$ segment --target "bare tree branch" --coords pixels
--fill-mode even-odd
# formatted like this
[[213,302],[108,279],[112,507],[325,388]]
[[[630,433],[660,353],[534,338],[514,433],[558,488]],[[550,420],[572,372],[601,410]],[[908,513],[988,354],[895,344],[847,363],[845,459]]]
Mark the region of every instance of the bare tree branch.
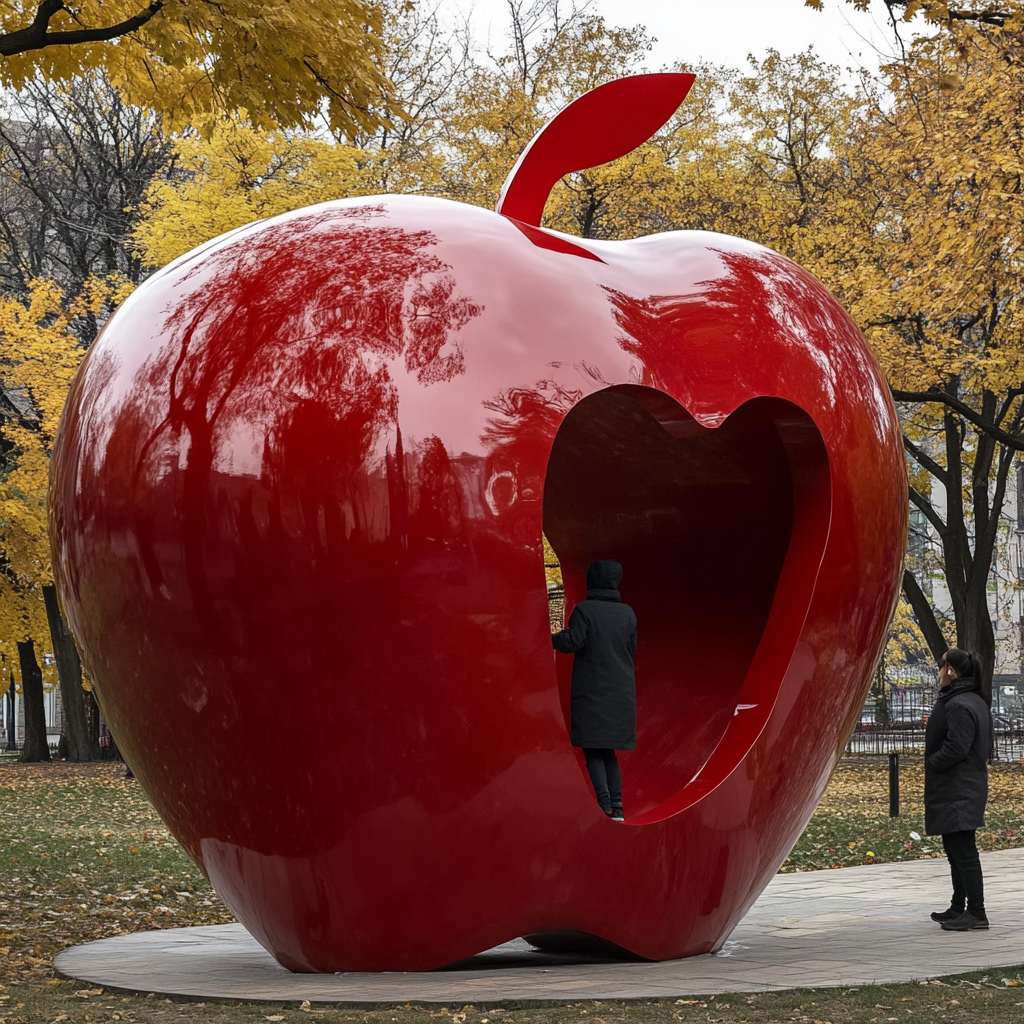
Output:
[[[924,4],[926,14],[933,20],[964,21],[972,21],[1002,27],[1012,15],[1012,11],[1002,9],[997,5],[990,5],[980,8],[945,7],[933,2]],[[894,27],[896,22],[895,9],[908,7],[909,0],[884,0]]]
[[938,662],[949,647],[927,598],[912,572],[905,569],[903,576],[903,592],[913,611],[917,623],[934,658]]
[[904,447],[920,466],[945,485],[948,478],[945,470],[942,466],[929,456],[904,434],[903,439]]
[[[65,89],[36,76],[8,101],[7,116],[0,121],[0,291],[27,297],[29,280],[39,277],[53,278],[68,294],[76,294],[88,277],[119,273],[137,283],[146,273],[129,240],[145,193],[155,175],[170,173],[173,163],[173,140],[161,132],[159,119],[143,110],[126,104],[99,72],[87,72]],[[75,327],[84,341],[92,337],[92,326],[83,321]]]
[[910,486],[909,491],[909,496],[910,502],[916,506],[926,517],[940,535],[940,537],[944,537],[948,533],[947,524],[943,522],[929,500],[914,488]]
[[1024,452],[1024,437],[1006,432],[962,401],[940,390],[932,390],[924,392],[912,392],[892,388],[891,393],[895,401],[903,402],[934,403],[942,404],[960,415],[984,433],[1015,451]]
[[1011,17],[1011,13],[998,10],[989,9],[984,11],[950,10],[947,15],[950,21],[975,21],[1000,27],[1004,26],[1006,21]]
[[136,30],[152,19],[163,8],[164,0],[152,0],[148,7],[134,16],[112,26],[53,32],[48,31],[50,19],[59,12],[67,9],[62,0],[42,0],[31,25],[0,36],[0,56],[10,56],[55,45],[73,45],[79,43],[109,41]]

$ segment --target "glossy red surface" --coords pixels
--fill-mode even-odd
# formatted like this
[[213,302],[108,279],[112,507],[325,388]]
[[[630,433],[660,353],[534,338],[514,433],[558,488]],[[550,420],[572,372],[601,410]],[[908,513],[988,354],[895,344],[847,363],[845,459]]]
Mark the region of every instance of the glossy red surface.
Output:
[[[92,348],[73,388],[55,453],[52,492],[54,563],[62,595],[113,735],[164,819],[240,920],[291,970],[428,970],[523,934],[568,928],[597,935],[655,960],[717,948],[787,856],[819,797],[858,713],[895,604],[904,542],[906,487],[897,421],[883,378],[854,325],[822,286],[784,257],[735,238],[686,231],[613,244],[567,239],[477,208],[427,198],[380,197],[331,203],[247,227],[188,255],[154,276],[127,301]],[[589,559],[613,555],[625,565],[622,594],[638,611],[638,749],[623,756],[627,824],[614,823],[600,812],[565,726],[568,657],[557,664],[550,644],[541,537],[544,530],[562,561],[571,606]]]

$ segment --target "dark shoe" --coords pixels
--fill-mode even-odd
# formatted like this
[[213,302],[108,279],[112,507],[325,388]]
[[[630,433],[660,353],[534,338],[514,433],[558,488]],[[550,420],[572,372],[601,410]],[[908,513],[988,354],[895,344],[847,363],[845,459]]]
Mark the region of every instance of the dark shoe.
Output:
[[989,923],[986,913],[982,911],[967,911],[952,920],[941,921],[942,930],[958,931],[979,930],[989,930]]
[[946,921],[953,920],[961,916],[964,912],[964,907],[956,907],[952,906],[944,912],[933,912],[930,916],[933,921],[939,923]]
[[621,822],[625,820],[623,808],[620,806],[613,806],[611,809],[610,816],[613,820]]

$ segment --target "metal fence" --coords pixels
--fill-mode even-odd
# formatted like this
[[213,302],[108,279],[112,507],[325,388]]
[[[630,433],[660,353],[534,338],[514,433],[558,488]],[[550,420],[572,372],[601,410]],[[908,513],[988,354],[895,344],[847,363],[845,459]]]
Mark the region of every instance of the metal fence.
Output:
[[[892,685],[882,706],[872,699],[865,704],[862,715],[847,745],[846,755],[883,755],[891,753],[923,752],[926,723],[935,697],[934,687]],[[1015,706],[1004,708],[999,704],[993,708],[993,761],[1018,761],[1024,759],[1024,718]]]
[[[919,729],[880,729],[867,731],[860,727],[853,732],[845,752],[847,756],[862,755],[883,755],[891,753],[922,753],[924,748],[924,722]],[[995,731],[992,761],[1024,761],[1024,731],[1019,724],[1015,727],[1004,729],[997,727]]]

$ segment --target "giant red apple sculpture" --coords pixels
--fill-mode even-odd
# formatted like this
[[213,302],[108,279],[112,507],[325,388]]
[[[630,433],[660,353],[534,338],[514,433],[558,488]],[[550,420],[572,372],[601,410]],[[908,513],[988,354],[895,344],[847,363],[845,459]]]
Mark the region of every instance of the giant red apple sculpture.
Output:
[[[777,253],[728,236],[680,231],[618,243],[575,240],[537,227],[549,187],[565,172],[618,156],[651,135],[685,96],[690,75],[650,75],[608,84],[569,107],[539,135],[515,170],[496,213],[440,200],[392,196],[329,203],[243,228],[181,258],[139,288],[98,338],[72,389],[53,464],[53,544],[60,589],[112,733],[165,820],[241,922],[286,966],[297,971],[424,970],[523,934],[563,929],[587,932],[657,960],[716,949],[777,869],[811,813],[855,718],[887,630],[900,572],[907,498],[897,419],[883,379],[855,326],[820,283]],[[626,566],[622,589],[639,620],[637,751],[623,756],[627,823],[604,817],[569,740],[564,712],[570,658],[556,666],[549,638],[541,531],[560,554],[571,606],[591,559],[614,556]]]

